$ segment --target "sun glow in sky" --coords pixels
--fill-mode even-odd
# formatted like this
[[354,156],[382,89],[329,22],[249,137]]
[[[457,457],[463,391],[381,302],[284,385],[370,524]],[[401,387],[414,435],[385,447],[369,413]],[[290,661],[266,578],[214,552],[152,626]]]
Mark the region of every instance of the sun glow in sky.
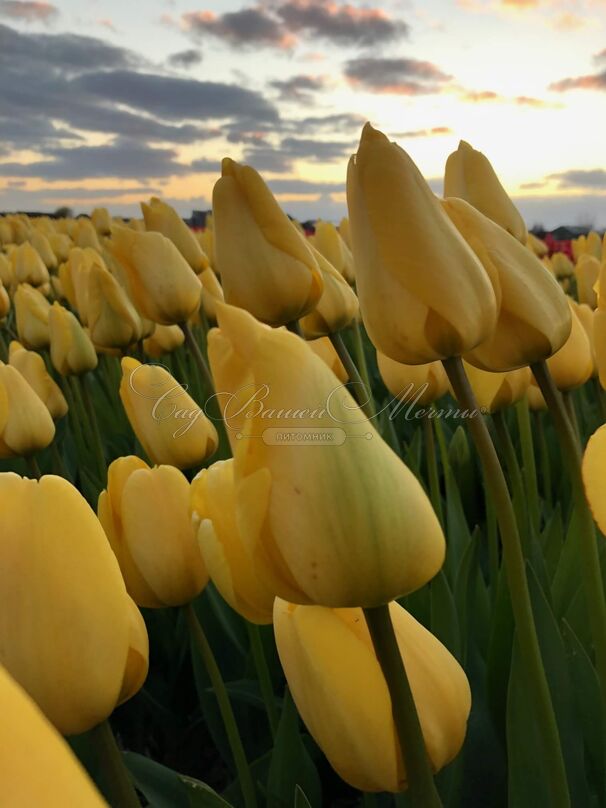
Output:
[[153,0],[143,3],[113,0],[46,2],[0,0],[0,210],[51,210],[65,204],[80,212],[102,203],[117,213],[138,214],[138,201],[152,194],[163,196],[185,214],[208,207],[222,155],[253,164],[263,174],[287,211],[301,218],[338,218],[345,213],[344,188],[346,165],[366,119],[405,147],[438,194],[446,158],[462,138],[486,153],[530,225],[587,224],[606,227],[606,0],[257,0]]

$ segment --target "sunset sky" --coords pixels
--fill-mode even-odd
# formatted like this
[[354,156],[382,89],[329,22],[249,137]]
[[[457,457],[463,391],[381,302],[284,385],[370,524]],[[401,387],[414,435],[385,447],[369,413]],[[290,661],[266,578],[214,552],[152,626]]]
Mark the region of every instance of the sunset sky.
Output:
[[461,138],[485,152],[530,225],[587,224],[606,228],[606,0],[350,0],[261,0],[255,3],[238,0],[67,0],[55,3],[0,0],[0,210],[52,210],[64,204],[81,213],[103,204],[117,214],[138,214],[138,201],[154,194],[169,200],[183,214],[208,207],[222,155],[247,162],[259,169],[287,212],[298,217],[339,219],[345,212],[344,185],[346,166],[365,120],[369,120],[409,152],[436,192],[441,194],[443,165]]

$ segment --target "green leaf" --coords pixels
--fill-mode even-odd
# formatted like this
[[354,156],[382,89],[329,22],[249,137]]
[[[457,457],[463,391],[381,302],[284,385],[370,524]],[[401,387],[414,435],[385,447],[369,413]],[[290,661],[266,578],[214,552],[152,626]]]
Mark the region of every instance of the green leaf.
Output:
[[270,765],[267,786],[267,808],[291,808],[295,799],[296,787],[300,786],[313,808],[318,808],[322,805],[320,780],[315,766],[306,749],[299,732],[299,720],[297,711],[291,696],[286,689],[284,703]]
[[150,808],[232,808],[232,806],[206,784],[193,778],[182,775],[175,771],[144,756],[133,752],[125,752],[123,755],[125,763],[132,776],[136,786],[149,802]]
[[307,798],[301,787],[297,783],[295,790],[294,808],[312,808],[311,804]]
[[430,583],[431,631],[450,651],[457,659],[461,660],[461,642],[459,621],[456,608],[455,600],[444,572],[441,570]]

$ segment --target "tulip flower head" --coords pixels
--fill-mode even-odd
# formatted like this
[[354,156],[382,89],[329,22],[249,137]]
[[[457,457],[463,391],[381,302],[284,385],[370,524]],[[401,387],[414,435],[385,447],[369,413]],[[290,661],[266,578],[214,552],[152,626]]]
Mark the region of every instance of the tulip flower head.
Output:
[[174,209],[157,197],[152,197],[149,203],[140,203],[147,231],[155,231],[162,234],[172,242],[196,274],[200,273],[209,267],[209,261],[200,244],[196,239],[192,231]]
[[74,314],[56,302],[51,307],[49,313],[50,348],[51,360],[55,368],[62,376],[73,375],[80,375],[95,368],[99,364],[93,343]]
[[46,406],[19,371],[14,367],[0,362],[0,458],[29,456],[47,447],[53,440],[55,433],[55,427],[50,413]]
[[27,350],[18,341],[11,341],[9,348],[9,364],[21,374],[48,409],[54,421],[63,417],[68,411],[67,402],[61,390],[47,370],[42,356],[36,352]]

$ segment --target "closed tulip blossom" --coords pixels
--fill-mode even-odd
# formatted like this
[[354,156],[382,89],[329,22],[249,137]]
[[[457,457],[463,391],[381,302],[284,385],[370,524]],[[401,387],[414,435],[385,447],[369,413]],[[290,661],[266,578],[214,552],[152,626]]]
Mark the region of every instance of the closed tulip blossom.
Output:
[[[397,739],[390,696],[361,609],[330,609],[319,606],[294,605],[276,598],[274,609],[274,629],[279,656],[296,706],[308,730],[338,774],[353,787],[368,792],[401,792],[407,788],[407,775]],[[389,608],[400,653],[404,662],[432,770],[436,773],[457,755],[463,744],[471,703],[470,687],[463,669],[447,649],[403,608],[394,601]]]
[[47,347],[50,341],[49,318],[50,304],[40,292],[28,284],[20,284],[16,289],[13,299],[15,310],[16,326],[19,339],[26,347],[36,349]]
[[522,217],[502,186],[490,162],[482,152],[475,150],[467,141],[460,141],[457,151],[453,152],[447,159],[444,178],[444,196],[463,199],[509,233],[524,245],[527,239],[527,229]]
[[110,248],[114,257],[120,264],[126,280],[129,296],[141,316],[158,324],[167,325],[184,323],[200,306],[201,284],[173,242],[158,232],[138,232],[126,227],[117,226],[113,228]]
[[184,335],[182,330],[177,326],[162,326],[158,325],[150,336],[143,341],[143,349],[146,355],[152,358],[157,359],[166,354],[175,350],[184,343]]
[[567,391],[581,386],[591,377],[594,367],[592,348],[588,335],[576,312],[574,302],[570,298],[569,303],[572,322],[572,326],[570,334],[563,346],[551,357],[546,362],[555,384],[560,390]]
[[120,386],[120,396],[132,428],[148,456],[153,463],[174,465],[178,468],[188,468],[199,465],[218,448],[218,436],[215,427],[202,410],[181,385],[163,367],[156,365],[143,365],[133,358],[127,357],[122,360],[122,380]]
[[324,256],[312,247],[316,259],[323,278],[323,292],[315,308],[301,319],[300,323],[303,334],[307,339],[312,339],[338,332],[350,324],[358,313],[359,305],[356,295],[344,278]]
[[342,383],[346,383],[349,379],[347,372],[329,337],[321,337],[317,339],[309,340],[307,344],[319,358],[321,358],[334,374]]
[[496,322],[497,308],[495,295],[485,270],[453,225],[410,157],[398,146],[368,124],[364,128],[357,154],[349,160],[347,194],[357,289],[363,319],[370,338],[377,350],[396,361],[408,364],[421,364],[465,353],[489,337]]
[[486,340],[467,353],[466,360],[482,369],[492,371],[506,371],[547,359],[563,345],[570,332],[570,313],[565,296],[556,281],[541,265],[540,261],[518,241],[503,229],[463,200],[451,198],[444,201],[444,208],[462,235],[479,258],[492,282],[499,309],[496,327]]
[[312,252],[280,207],[262,178],[253,168],[225,158],[222,164],[222,176],[215,185],[213,192],[214,245],[217,269],[220,275],[226,302],[246,309],[263,322],[276,326],[286,324],[302,317],[313,309],[320,299],[323,287],[322,276]]
[[526,367],[506,372],[492,372],[481,370],[465,362],[466,373],[480,408],[487,412],[493,413],[511,405],[523,398],[529,387],[532,378],[530,369]]
[[48,446],[55,436],[55,427],[49,410],[18,370],[14,367],[0,362],[0,458],[6,458],[32,455]]
[[88,322],[91,339],[94,345],[109,348],[124,348],[138,341],[142,333],[141,319],[127,295],[114,276],[106,269],[98,265],[92,265],[88,277]]
[[0,779],[2,783],[2,799],[5,804],[14,808],[38,805],[57,808],[70,805],[82,808],[108,808],[87,774],[66,742],[43,714],[35,703],[19,684],[0,665],[0,711],[2,718],[0,725]]
[[79,734],[101,722],[112,712],[120,697],[130,643],[130,620],[125,586],[117,563],[99,521],[82,496],[70,483],[60,477],[46,476],[39,481],[24,479],[13,473],[0,474],[0,507],[3,514],[3,528],[0,558],[4,573],[0,579],[0,662],[37,703],[40,708],[62,734]]
[[10,258],[16,283],[27,283],[33,286],[39,286],[49,281],[49,273],[42,259],[36,249],[29,242],[25,242],[12,251]]
[[157,197],[152,197],[149,203],[140,203],[147,231],[155,231],[161,233],[172,242],[196,274],[200,273],[209,267],[209,261],[192,231],[174,209]]
[[600,272],[597,290],[597,306],[594,312],[593,319],[593,343],[596,363],[601,387],[606,390],[606,261],[602,263]]
[[51,360],[55,368],[62,376],[73,375],[80,375],[95,368],[99,362],[93,344],[77,319],[71,312],[56,302],[52,306],[49,313],[50,347]]
[[56,268],[57,264],[57,258],[46,235],[39,230],[33,229],[29,236],[29,242],[36,251],[45,265],[50,270]]
[[[444,537],[432,507],[414,475],[388,447],[323,361],[299,338],[285,330],[267,328],[241,309],[224,305],[218,309],[219,329],[209,331],[209,358],[232,441],[237,521],[256,573],[267,588],[293,602],[340,606],[375,606],[424,585],[440,568],[444,555]],[[305,445],[305,441],[288,442],[291,434],[296,437],[306,433],[331,437],[326,445]],[[246,403],[252,394],[255,403]]]
[[194,524],[201,552],[210,577],[220,593],[233,609],[251,622],[258,624],[272,623],[274,595],[256,574],[238,525],[235,492],[233,460],[218,461],[197,475],[191,486],[191,506]]
[[187,604],[201,592],[209,579],[190,519],[190,486],[183,474],[174,467],[163,465],[152,468],[135,456],[116,459],[108,469],[108,487],[99,497],[98,514],[120,566],[129,594],[138,605],[153,608]]
[[209,267],[202,272],[198,276],[202,286],[202,304],[206,318],[214,322],[216,319],[216,309],[215,305],[216,301],[224,302],[224,297],[223,290],[219,281],[214,271]]
[[385,385],[389,391],[396,399],[420,406],[425,406],[442,397],[449,389],[448,379],[441,363],[436,362],[420,365],[407,365],[394,361],[377,351],[377,360],[379,371]]
[[315,225],[314,246],[337,270],[345,279],[348,283],[353,284],[355,280],[353,258],[349,247],[339,231],[333,223],[319,220]]
[[597,296],[594,288],[599,277],[601,265],[600,261],[593,255],[584,254],[579,258],[574,270],[577,283],[577,292],[579,303],[588,305],[594,310],[597,305]]
[[112,220],[107,208],[103,207],[93,209],[91,213],[91,222],[97,233],[101,235],[107,235],[111,232]]
[[48,409],[54,421],[63,417],[68,411],[67,402],[61,390],[47,370],[42,356],[36,352],[27,350],[18,341],[11,341],[9,348],[9,364],[17,369]]
[[0,279],[0,320],[4,319],[8,314],[11,307],[11,303],[10,298],[7,291],[2,283]]

